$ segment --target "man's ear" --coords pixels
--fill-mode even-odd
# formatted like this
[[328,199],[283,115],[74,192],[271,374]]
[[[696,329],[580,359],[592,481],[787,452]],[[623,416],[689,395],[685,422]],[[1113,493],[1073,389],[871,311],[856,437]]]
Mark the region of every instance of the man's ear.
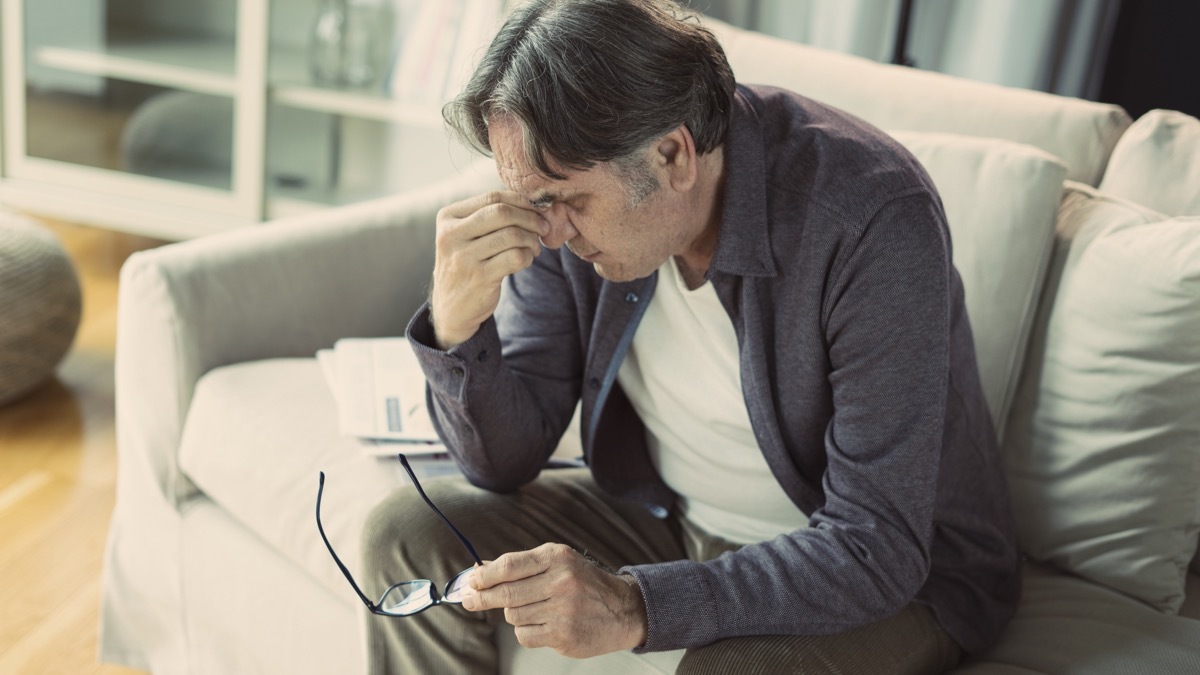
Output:
[[675,191],[684,192],[689,190],[696,184],[698,177],[697,158],[694,140],[690,131],[684,124],[660,138],[655,147],[654,164],[666,171],[669,184]]

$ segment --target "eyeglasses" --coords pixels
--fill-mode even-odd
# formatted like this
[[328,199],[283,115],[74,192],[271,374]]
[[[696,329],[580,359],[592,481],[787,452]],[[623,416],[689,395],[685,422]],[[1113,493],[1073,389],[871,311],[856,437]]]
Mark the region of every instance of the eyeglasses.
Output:
[[[323,529],[320,512],[325,476],[323,470],[319,476],[319,484],[316,507],[317,527],[324,542],[334,560],[359,597],[372,613],[385,616],[401,617],[414,615],[434,606],[445,603],[461,604],[467,578],[473,567],[462,570],[449,581],[440,595],[435,584],[426,578],[400,582],[392,585],[384,592],[377,603],[372,603],[363,592],[334,550]],[[482,565],[482,561],[469,541],[432,502],[424,491],[404,454],[398,454],[399,459],[420,495],[430,508],[442,519],[468,551],[477,564]]]

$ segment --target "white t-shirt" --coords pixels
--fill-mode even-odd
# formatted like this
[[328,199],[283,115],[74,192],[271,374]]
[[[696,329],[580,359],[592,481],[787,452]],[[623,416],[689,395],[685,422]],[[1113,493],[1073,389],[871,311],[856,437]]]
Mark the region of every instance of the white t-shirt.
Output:
[[681,509],[688,519],[709,533],[735,543],[755,543],[807,526],[808,517],[788,498],[768,467],[752,430],[742,391],[736,335],[731,320],[720,303],[711,282],[689,291],[673,258],[659,269],[658,284],[616,378],[646,427],[650,458],[666,484],[678,494]]

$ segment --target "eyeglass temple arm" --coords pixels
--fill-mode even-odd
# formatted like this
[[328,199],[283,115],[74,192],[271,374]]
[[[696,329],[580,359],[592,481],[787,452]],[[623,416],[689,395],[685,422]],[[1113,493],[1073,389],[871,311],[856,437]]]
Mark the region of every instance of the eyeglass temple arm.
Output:
[[467,550],[478,565],[482,565],[483,563],[473,546],[467,539],[437,507],[427,496],[410,465],[406,457],[403,453],[398,453],[398,458],[410,477],[413,483],[420,495],[429,507],[441,518]]
[[349,570],[340,559],[334,550],[324,531],[320,515],[320,511],[325,475],[323,471],[319,473],[319,487],[316,505],[316,519],[319,532],[328,550],[338,566],[357,594],[369,609],[373,612],[379,608],[371,601],[367,597],[357,584]]

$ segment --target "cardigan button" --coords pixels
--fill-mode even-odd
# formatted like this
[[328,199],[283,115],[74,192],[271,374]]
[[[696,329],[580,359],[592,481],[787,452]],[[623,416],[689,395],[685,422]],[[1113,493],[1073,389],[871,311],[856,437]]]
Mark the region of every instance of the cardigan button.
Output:
[[636,303],[639,301],[639,297],[636,293],[630,292],[625,296],[626,302],[631,303]]

